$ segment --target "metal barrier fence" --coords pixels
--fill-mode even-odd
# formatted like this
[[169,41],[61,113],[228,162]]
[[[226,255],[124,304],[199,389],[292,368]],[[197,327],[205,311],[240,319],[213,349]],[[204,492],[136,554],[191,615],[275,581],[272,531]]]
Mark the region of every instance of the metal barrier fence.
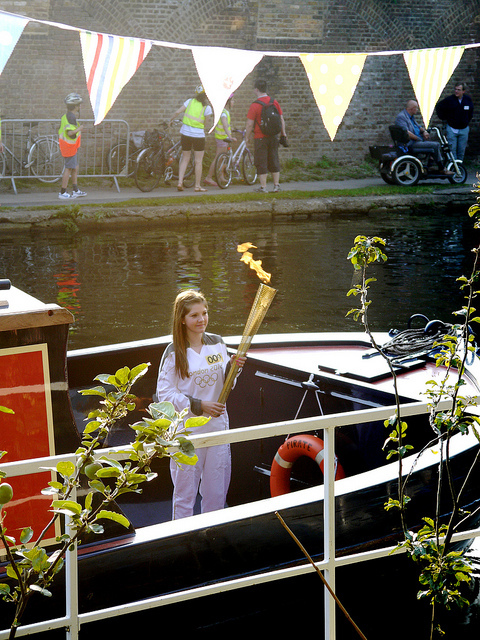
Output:
[[[3,119],[1,123],[4,151],[0,155],[0,180],[10,180],[13,191],[17,194],[15,179],[35,178],[43,182],[52,183],[59,181],[63,172],[64,162],[59,149],[58,140],[59,119],[39,119],[35,120],[13,119]],[[79,162],[78,177],[108,177],[113,179],[118,191],[120,190],[117,178],[125,174],[124,160],[129,156],[130,130],[128,123],[122,120],[106,120],[94,127],[94,120],[82,120],[78,121],[84,125],[81,148],[78,155]],[[111,161],[111,150],[121,143],[123,153],[114,155],[114,162]]]
[[[316,567],[322,570],[330,587],[335,591],[335,570],[347,565],[390,556],[396,547],[387,547],[352,555],[336,557],[335,530],[335,472],[334,429],[341,426],[388,419],[396,410],[396,405],[324,416],[235,429],[189,437],[197,449],[227,443],[231,444],[268,437],[319,430],[324,430],[324,485],[319,487],[319,499],[324,498],[324,560],[316,563]],[[18,627],[16,637],[66,627],[66,640],[78,640],[80,627],[88,623],[207,596],[302,575],[315,570],[309,562],[259,574],[250,575],[156,597],[119,606],[80,614],[78,605],[77,558],[76,549],[65,556],[66,570],[66,615],[52,620]],[[9,476],[26,475],[44,467],[53,466],[60,461],[69,460],[75,463],[75,457],[71,454],[47,458],[2,464],[1,468]],[[324,640],[336,640],[335,601],[325,588],[325,621]],[[400,406],[403,418],[429,412],[428,402],[416,402]],[[454,534],[453,541],[467,540],[480,536],[480,529]],[[125,447],[96,451],[96,456],[112,453],[119,459],[123,458],[122,451]],[[439,411],[451,407],[451,401],[446,400],[439,404]],[[0,640],[8,640],[9,630],[1,630]],[[405,468],[403,473],[408,473],[409,469]]]

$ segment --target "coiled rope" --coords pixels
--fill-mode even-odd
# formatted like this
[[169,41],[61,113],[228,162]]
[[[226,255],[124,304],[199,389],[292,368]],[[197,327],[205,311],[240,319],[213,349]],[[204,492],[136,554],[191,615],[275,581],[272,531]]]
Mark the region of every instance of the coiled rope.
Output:
[[421,357],[426,356],[432,352],[436,347],[436,343],[440,342],[445,336],[452,332],[453,325],[436,320],[427,323],[424,328],[414,329],[407,329],[399,332],[389,341],[381,346],[382,350],[386,355],[391,356],[394,361],[399,361],[405,358]]

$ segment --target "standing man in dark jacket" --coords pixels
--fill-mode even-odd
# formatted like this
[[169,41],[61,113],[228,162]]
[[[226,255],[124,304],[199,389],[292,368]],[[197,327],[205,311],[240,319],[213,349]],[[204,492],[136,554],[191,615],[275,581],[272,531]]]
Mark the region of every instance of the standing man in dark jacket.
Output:
[[454,90],[454,94],[438,102],[436,106],[436,112],[439,118],[447,122],[446,129],[447,138],[453,154],[456,159],[463,161],[465,151],[467,144],[469,132],[469,124],[472,118],[474,109],[473,102],[470,96],[465,93],[467,89],[466,84],[462,82],[457,84]]

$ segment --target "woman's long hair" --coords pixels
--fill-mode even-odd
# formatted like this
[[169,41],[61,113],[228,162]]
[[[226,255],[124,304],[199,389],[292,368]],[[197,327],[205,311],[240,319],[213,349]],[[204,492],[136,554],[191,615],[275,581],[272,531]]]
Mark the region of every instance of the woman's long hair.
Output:
[[200,102],[203,106],[207,106],[208,104],[208,98],[205,92],[203,91],[199,93],[197,93],[195,94],[194,99]]
[[178,376],[183,379],[188,377],[188,369],[187,350],[188,344],[186,327],[183,321],[184,317],[188,314],[194,304],[202,303],[208,310],[208,305],[204,295],[200,292],[195,290],[186,290],[179,293],[176,298],[173,306],[172,321],[172,330],[173,342],[175,353],[175,371]]

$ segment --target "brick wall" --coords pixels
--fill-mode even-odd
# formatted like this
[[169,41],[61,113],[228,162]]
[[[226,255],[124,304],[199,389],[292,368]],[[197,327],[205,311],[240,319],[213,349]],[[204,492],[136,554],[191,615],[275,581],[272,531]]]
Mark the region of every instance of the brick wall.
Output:
[[[91,30],[187,44],[224,46],[265,51],[306,52],[379,52],[480,42],[480,0],[423,0],[420,4],[407,0],[284,0],[101,0],[0,0],[0,9]],[[232,118],[234,126],[244,126],[247,109],[253,98],[252,89],[254,76],[262,75],[269,81],[269,91],[282,103],[292,147],[281,151],[282,159],[295,156],[312,162],[324,156],[346,163],[351,159],[360,160],[368,154],[368,145],[388,142],[388,126],[413,92],[402,55],[368,56],[355,94],[334,141],[330,141],[313,98],[303,66],[298,58],[266,56],[237,92]],[[93,117],[88,101],[79,38],[76,32],[29,23],[0,78],[0,112],[4,117],[45,118],[60,116],[64,107],[63,98],[69,91],[78,91],[86,98],[81,116]],[[122,92],[107,117],[126,119],[133,129],[150,128],[172,113],[189,96],[199,80],[190,51],[154,46],[139,70]],[[467,155],[477,157],[480,137],[480,88],[478,80],[479,49],[467,49],[443,96],[451,93],[456,82],[464,79],[469,85],[477,110],[473,123]]]

